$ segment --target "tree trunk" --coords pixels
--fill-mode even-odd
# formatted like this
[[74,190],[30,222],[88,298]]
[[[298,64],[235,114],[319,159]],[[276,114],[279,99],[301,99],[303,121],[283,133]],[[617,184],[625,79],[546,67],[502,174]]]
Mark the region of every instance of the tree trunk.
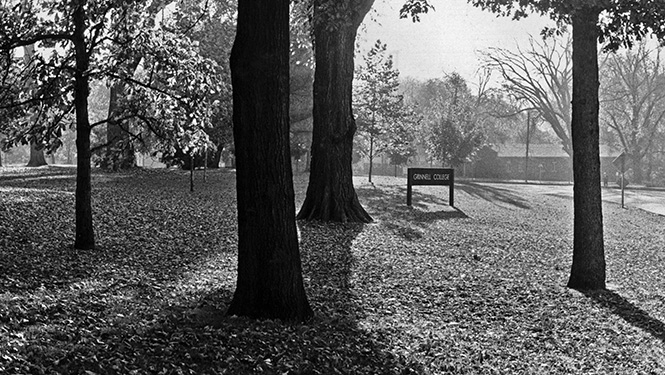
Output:
[[370,141],[369,160],[369,165],[368,182],[371,183],[372,183],[373,162],[374,155],[373,154],[373,138],[374,137],[370,136]]
[[190,149],[189,160],[189,172],[190,172],[189,176],[190,188],[190,192],[194,192],[194,167],[195,161]]
[[72,40],[75,49],[76,65],[74,88],[74,98],[77,136],[76,140],[77,152],[77,179],[75,198],[75,211],[76,221],[75,248],[83,250],[94,249],[95,245],[92,216],[91,197],[91,166],[90,135],[91,131],[88,113],[88,100],[89,92],[88,77],[89,57],[85,35],[86,16],[85,11],[85,1],[79,1],[73,13],[74,29]]
[[[32,140],[30,143],[30,154],[28,163],[26,167],[38,167],[42,166],[47,165],[44,154],[43,149],[38,149],[36,144]],[[33,58],[35,46],[34,45],[31,45],[23,47],[24,54],[23,58],[26,64],[30,64]],[[30,116],[33,119],[30,121],[34,121],[37,116],[35,113]],[[30,79],[29,84],[30,86],[34,86],[34,80]]]
[[[352,172],[352,147],[356,126],[352,111],[352,84],[354,72],[354,49],[357,29],[375,0],[359,0],[353,6],[337,0],[316,0],[314,7],[315,73],[313,95],[313,130],[311,152],[310,177],[305,200],[298,214],[297,219],[345,222],[369,222],[373,220],[360,204],[353,185]],[[341,15],[344,19],[332,17],[331,14]],[[337,24],[330,24],[336,20]]]
[[233,125],[237,170],[238,242],[238,267],[237,286],[228,311],[229,315],[302,322],[313,315],[304,291],[295,217],[294,195],[289,143],[289,0],[240,0],[238,4],[237,32],[230,59],[233,91]]
[[[117,82],[111,87],[110,92],[108,115],[109,121],[107,125],[107,141],[108,145],[101,166],[114,171],[136,167],[136,158],[133,146],[129,134],[127,125],[120,124],[114,120],[117,116],[119,110],[118,99],[124,96],[126,86],[124,82]],[[154,20],[157,13],[170,3],[170,1],[156,0],[151,2],[146,11],[145,17],[149,20]],[[131,77],[139,66],[142,56],[131,56],[125,72],[126,76]],[[151,21],[148,26],[152,25]]]
[[581,290],[605,289],[606,269],[604,251],[600,175],[599,140],[599,99],[598,94],[599,84],[597,47],[598,35],[597,25],[600,11],[594,8],[584,7],[573,13],[573,73],[572,128],[574,185],[574,242],[572,267],[568,287]]
[[219,166],[222,156],[223,149],[223,145],[219,144],[221,145],[217,145],[217,148],[215,152],[211,155],[209,163],[209,168],[219,168]]
[[27,167],[38,167],[42,166],[47,165],[43,149],[38,149],[35,143],[31,141],[30,146],[30,157],[28,162]]
[[[118,100],[125,94],[125,85],[121,81],[111,86],[109,99],[107,131],[106,134],[108,146],[105,153],[102,167],[111,170],[116,171],[124,169],[129,169],[136,166],[135,156],[127,128],[122,126],[128,126],[118,123],[115,119],[117,118],[119,109]],[[133,65],[130,69],[134,69]]]

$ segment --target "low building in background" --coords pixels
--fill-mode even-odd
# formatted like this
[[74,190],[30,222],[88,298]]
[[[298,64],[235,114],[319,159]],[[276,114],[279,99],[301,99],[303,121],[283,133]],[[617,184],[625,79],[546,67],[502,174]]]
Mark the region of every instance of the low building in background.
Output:
[[[473,161],[464,164],[456,168],[456,177],[474,179],[548,181],[572,182],[572,159],[559,144],[530,144],[528,162],[526,156],[526,144],[504,144],[498,145],[485,146],[477,152]],[[448,167],[427,160],[423,153],[420,149],[418,156],[406,166],[395,166],[389,164],[389,158],[379,154],[375,159],[372,174],[379,175],[405,177],[407,167]],[[612,162],[621,152],[606,145],[600,145],[601,177],[605,172],[609,176],[615,176],[617,171]],[[369,161],[365,158],[357,158],[354,164],[354,175],[367,175],[369,168]]]

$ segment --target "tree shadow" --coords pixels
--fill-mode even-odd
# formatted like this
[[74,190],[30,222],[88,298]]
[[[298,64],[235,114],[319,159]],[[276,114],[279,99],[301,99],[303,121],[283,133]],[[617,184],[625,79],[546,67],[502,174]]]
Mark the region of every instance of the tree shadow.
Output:
[[0,184],[8,183],[11,181],[16,181],[16,183],[30,183],[35,181],[60,179],[61,180],[75,180],[76,176],[76,168],[67,167],[47,166],[48,167],[32,168],[28,167],[6,170],[0,173]]
[[[110,175],[100,180],[93,188],[93,222],[95,227],[96,249],[89,251],[74,250],[74,194],[60,192],[64,185],[59,173],[51,174],[51,169],[71,169],[52,167],[38,171],[47,174],[43,177],[33,172],[30,180],[12,180],[7,184],[0,181],[0,186],[25,186],[28,190],[14,191],[0,207],[0,273],[0,294],[4,291],[19,294],[33,292],[38,289],[61,289],[73,284],[86,283],[90,278],[102,279],[112,275],[116,280],[141,278],[162,283],[175,280],[185,271],[202,263],[212,254],[235,252],[236,237],[235,208],[232,204],[220,208],[217,202],[220,193],[211,183],[193,195],[178,185],[187,186],[185,175],[174,178],[174,174],[162,173],[157,181],[152,180],[153,175],[141,176],[134,173]],[[35,181],[39,181],[40,189],[34,188]]]
[[665,342],[665,323],[657,319],[652,317],[645,311],[641,309],[614,291],[608,290],[602,290],[598,291],[579,291],[603,307],[609,310],[614,314],[620,317],[625,321],[651,335],[655,338]]
[[75,174],[68,174],[66,169],[64,173],[60,171],[51,169],[40,170],[44,174],[35,174],[33,173],[25,175],[0,176],[0,187],[15,188],[38,192],[47,192],[52,194],[65,192],[68,193],[73,193],[76,186],[76,178]]
[[412,206],[406,205],[406,187],[393,185],[365,186],[357,188],[358,196],[365,202],[365,206],[376,222],[390,230],[395,234],[408,241],[416,240],[422,237],[425,230],[430,226],[438,222],[444,222],[449,220],[468,219],[466,213],[456,207],[450,206],[447,199],[441,198],[448,195],[447,187],[436,187],[440,194],[431,194],[429,189],[420,189],[412,191]]
[[[353,285],[356,262],[352,249],[355,239],[366,226],[353,224],[300,223],[301,249],[305,282],[310,301],[317,315],[305,325],[292,325],[274,321],[259,321],[225,316],[232,297],[236,243],[234,205],[222,206],[206,202],[219,200],[219,185],[211,186],[197,196],[173,188],[186,181],[187,175],[174,181],[160,178],[156,184],[133,178],[129,187],[113,179],[94,188],[97,199],[105,205],[95,209],[99,246],[95,251],[76,251],[71,248],[73,217],[70,202],[41,201],[39,207],[17,206],[17,210],[32,210],[37,214],[33,220],[22,220],[16,225],[26,230],[26,236],[10,240],[10,248],[0,248],[0,350],[9,354],[0,359],[0,372],[21,373],[93,373],[102,374],[146,373],[231,373],[235,374],[276,373],[308,374],[327,373],[407,374],[424,372],[414,360],[390,353],[387,337],[380,328],[369,331],[359,326],[359,321],[366,313]],[[49,215],[43,215],[42,205],[46,203]],[[0,237],[6,233],[0,225]]]
[[440,220],[461,219],[469,217],[463,211],[456,207],[450,206],[448,200],[441,197],[444,193],[447,197],[447,191],[443,192],[439,195],[431,194],[420,191],[412,191],[412,206],[406,205],[406,197],[407,191],[406,187],[387,185],[389,186],[372,187],[364,186],[356,189],[360,197],[369,203],[368,207],[374,211],[380,217],[391,219],[405,219],[421,223],[428,223]]
[[[223,369],[229,373],[240,374],[264,373],[323,374],[333,373],[398,374],[415,374],[424,372],[422,366],[411,359],[399,357],[389,351],[389,344],[379,338],[390,336],[379,329],[369,332],[359,326],[358,322],[366,315],[352,280],[357,262],[352,251],[353,243],[364,228],[365,224],[352,224],[309,222],[298,222],[304,281],[309,301],[315,313],[315,317],[301,326],[266,320],[253,320],[225,315],[233,295],[228,289],[219,289],[200,300],[197,306],[171,306],[164,308],[163,314],[169,317],[169,321],[149,332],[147,336],[158,335],[162,332],[187,331],[198,340],[213,328],[218,340],[222,338],[225,343],[222,347],[198,342],[178,343],[181,349],[170,352],[178,358],[165,357],[163,353],[157,354],[143,353],[141,361],[149,363],[171,360],[185,364],[187,368],[193,368],[200,372],[219,371],[220,363],[203,362],[199,359],[215,356],[224,358]],[[181,354],[195,352],[195,356],[186,357]]]
[[483,185],[471,182],[465,181],[456,184],[456,190],[458,189],[468,194],[473,197],[479,198],[495,204],[500,203],[514,206],[523,209],[529,209],[531,208],[526,199],[516,194],[512,191],[508,189],[499,188],[491,186]]

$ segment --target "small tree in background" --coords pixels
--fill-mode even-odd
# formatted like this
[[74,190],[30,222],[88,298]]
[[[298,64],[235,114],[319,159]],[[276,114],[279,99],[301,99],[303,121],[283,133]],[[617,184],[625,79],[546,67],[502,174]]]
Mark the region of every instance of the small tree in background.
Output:
[[376,155],[386,151],[392,151],[395,155],[400,154],[404,155],[408,154],[406,144],[411,136],[410,117],[414,113],[405,107],[403,96],[398,93],[399,83],[399,71],[393,67],[393,57],[387,53],[387,45],[378,40],[363,58],[364,62],[357,70],[354,88],[354,110],[357,116],[358,132],[363,147],[360,151],[369,158],[369,168],[368,181],[372,182],[373,159]]
[[443,82],[443,88],[433,100],[432,104],[426,111],[424,117],[428,129],[427,144],[427,150],[430,157],[441,162],[443,166],[451,166],[456,167],[467,161],[483,144],[485,137],[477,117],[479,100],[472,95],[464,79],[458,73],[452,73]]
[[422,119],[414,110],[407,106],[402,107],[404,113],[399,117],[400,121],[394,122],[388,132],[387,143],[385,148],[385,152],[388,156],[391,164],[395,166],[395,177],[397,177],[397,166],[406,165],[413,157],[417,155],[417,151],[416,147],[417,141],[416,136],[419,131],[420,123]]

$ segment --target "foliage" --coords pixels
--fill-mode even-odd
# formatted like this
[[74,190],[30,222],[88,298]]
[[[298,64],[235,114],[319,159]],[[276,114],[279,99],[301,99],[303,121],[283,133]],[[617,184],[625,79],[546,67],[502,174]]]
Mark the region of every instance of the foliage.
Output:
[[[544,29],[542,35],[549,36],[562,32],[570,22],[570,15],[581,8],[586,7],[594,7],[602,10],[603,14],[599,23],[600,42],[605,44],[603,49],[615,51],[621,46],[630,47],[636,41],[642,40],[650,34],[654,35],[665,42],[665,2],[654,0],[591,0],[587,1],[563,0],[468,0],[469,3],[502,16],[509,16],[516,20],[527,17],[531,13],[546,15],[559,23],[559,30]],[[406,0],[400,12],[402,18],[411,17],[414,21],[419,21],[419,15],[426,13],[434,8],[429,0]]]
[[196,49],[196,43],[185,37],[179,37],[166,30],[147,30],[136,37],[138,45],[142,47],[139,53],[144,56],[141,72],[130,81],[135,84],[127,88],[127,94],[122,100],[127,116],[135,116],[142,120],[157,137],[158,142],[155,146],[158,150],[166,154],[173,154],[177,148],[188,154],[195,154],[201,152],[205,146],[214,147],[205,131],[211,124],[214,112],[221,103],[215,96],[228,94],[221,81],[220,68],[213,60],[202,57]]
[[[209,140],[208,150],[215,150],[211,165],[219,161],[222,149],[230,147],[232,143],[232,123],[231,119],[232,105],[230,70],[228,62],[235,32],[235,14],[237,7],[236,3],[225,0],[206,1],[194,0],[179,2],[172,16],[174,24],[166,27],[188,37],[191,43],[199,45],[196,51],[202,58],[215,61],[216,65],[215,72],[202,74],[213,74],[219,86],[215,93],[208,93],[205,105],[210,112],[209,125],[203,129]],[[187,162],[171,152],[174,150],[161,149],[162,155],[186,166]],[[203,159],[200,155],[197,159],[202,161],[196,164],[201,167]]]
[[603,104],[601,108],[601,123],[607,127],[616,137],[617,141],[614,145],[619,149],[626,150],[631,156],[633,175],[636,182],[641,183],[643,179],[643,168],[642,161],[653,149],[658,132],[664,130],[665,114],[665,71],[661,63],[660,49],[654,50],[649,49],[645,43],[640,43],[631,51],[609,55],[601,67],[601,100]]
[[[209,126],[215,111],[221,108],[220,95],[228,96],[228,88],[221,87],[225,83],[219,73],[219,67],[211,60],[201,56],[195,42],[175,29],[171,31],[151,26],[155,21],[142,17],[143,10],[152,4],[120,4],[91,1],[87,16],[94,27],[88,39],[91,68],[88,77],[90,81],[104,82],[110,86],[119,81],[130,85],[119,120],[124,121],[137,117],[159,136],[162,150],[174,149],[174,144],[186,149],[200,149],[207,139],[203,129]],[[53,150],[61,145],[59,138],[66,128],[74,125],[71,116],[73,112],[73,87],[70,83],[73,78],[74,51],[65,32],[70,26],[68,5],[55,2],[39,2],[26,7],[15,8],[26,21],[16,26],[9,17],[2,28],[5,42],[1,49],[11,55],[16,47],[35,40],[38,51],[30,61],[13,60],[9,68],[16,78],[2,82],[22,91],[23,100],[4,97],[2,109],[12,110],[13,127],[7,130],[9,147],[18,142],[38,141]],[[126,69],[127,65],[132,63],[128,56],[143,56],[140,68],[144,76],[134,77],[134,69]],[[93,128],[106,123],[107,119],[103,118],[91,124]],[[31,82],[35,85],[35,90],[25,91]],[[27,117],[26,113],[38,113],[37,117]],[[4,6],[1,11],[10,12]]]
[[[523,18],[532,12],[548,16],[559,23],[561,28],[570,23],[570,16],[581,9],[595,8],[603,11],[598,26],[600,34],[599,41],[604,44],[605,51],[615,51],[622,46],[631,47],[635,41],[643,40],[647,35],[652,34],[665,41],[665,3],[651,0],[596,0],[581,2],[570,0],[533,0],[527,1],[505,0],[469,0],[473,5],[486,9],[503,16],[511,16],[515,19]],[[542,34],[550,35],[561,30],[549,30],[545,29]]]
[[436,160],[445,166],[458,166],[472,158],[476,151],[485,143],[485,123],[486,115],[484,106],[486,95],[480,88],[478,95],[473,95],[466,82],[459,74],[454,73],[447,76],[444,80],[436,79],[429,80],[422,85],[416,97],[420,102],[419,108],[422,112],[425,134],[425,146],[430,160]]
[[393,164],[405,164],[409,158],[415,155],[415,131],[419,118],[413,110],[405,104],[403,96],[399,92],[399,71],[394,68],[392,56],[387,54],[387,46],[378,39],[372,47],[363,58],[364,64],[358,67],[354,83],[354,112],[358,129],[359,142],[355,144],[360,146],[359,151],[369,157],[371,163],[376,155],[385,152],[389,155]]
[[[99,217],[100,251],[72,251],[68,242],[74,224],[70,214],[75,182],[72,169],[51,167],[34,171],[3,169],[0,181],[0,356],[1,373],[124,374],[138,373],[317,374],[476,374],[665,373],[663,264],[665,234],[660,217],[635,209],[621,209],[615,204],[605,204],[610,281],[621,288],[585,294],[563,288],[570,265],[571,203],[569,186],[560,194],[536,186],[456,183],[457,211],[447,206],[440,187],[416,187],[413,208],[404,207],[403,180],[377,177],[374,186],[359,184],[358,194],[377,221],[377,225],[301,223],[299,227],[305,282],[316,316],[304,326],[224,316],[235,283],[237,239],[235,213],[234,172],[216,171],[209,174],[210,181],[193,194],[186,192],[187,172],[142,170],[112,174],[95,173],[95,216]],[[305,176],[295,180],[297,202],[304,198]]]

